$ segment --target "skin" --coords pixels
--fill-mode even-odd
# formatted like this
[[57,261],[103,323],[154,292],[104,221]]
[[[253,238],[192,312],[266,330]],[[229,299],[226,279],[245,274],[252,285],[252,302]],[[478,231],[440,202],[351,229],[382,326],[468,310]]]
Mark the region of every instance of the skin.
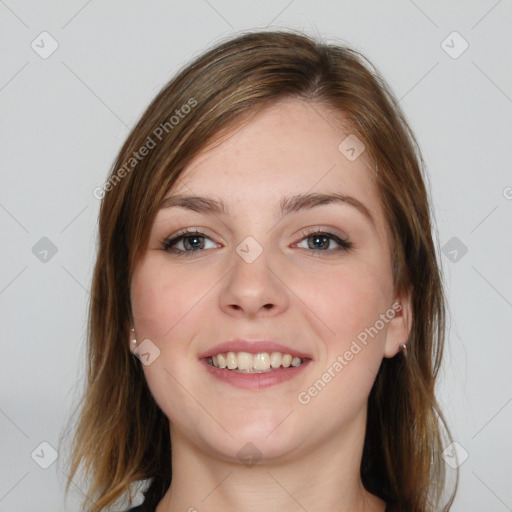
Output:
[[[184,171],[167,196],[182,194],[213,197],[226,203],[228,214],[197,212],[177,207],[160,209],[153,225],[147,250],[135,269],[131,285],[132,309],[137,340],[149,339],[161,352],[151,364],[143,367],[150,390],[171,423],[173,481],[157,512],[196,510],[284,511],[383,511],[386,503],[363,489],[359,473],[365,432],[367,398],[383,357],[394,357],[410,329],[408,298],[394,296],[389,232],[365,153],[350,162],[337,147],[350,133],[322,107],[291,98],[271,106],[215,146],[200,153]],[[264,389],[240,389],[211,377],[197,356],[215,344],[236,338],[271,339],[309,353],[313,361],[292,380]],[[308,404],[299,403],[298,394],[308,390],[366,328],[372,326],[399,299],[403,307],[335,376]],[[373,221],[349,203],[330,203],[279,216],[281,198],[313,192],[342,194],[357,199],[368,209]],[[184,227],[205,231],[204,249],[194,251],[180,242],[173,248],[189,251],[188,255],[164,250],[161,243]],[[254,262],[248,263],[234,250],[249,235],[264,249]],[[250,467],[241,463],[236,453],[250,441],[262,458]],[[354,244],[347,252],[333,240],[321,238],[317,245],[310,233],[329,232]]]

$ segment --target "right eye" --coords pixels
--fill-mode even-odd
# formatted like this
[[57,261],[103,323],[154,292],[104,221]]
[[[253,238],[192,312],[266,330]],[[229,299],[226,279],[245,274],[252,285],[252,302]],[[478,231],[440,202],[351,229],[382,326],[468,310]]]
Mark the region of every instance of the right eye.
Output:
[[178,255],[183,255],[187,256],[191,253],[201,252],[202,250],[215,248],[220,246],[207,237],[203,232],[196,230],[184,230],[170,237],[162,242],[162,247],[165,251],[174,253]]

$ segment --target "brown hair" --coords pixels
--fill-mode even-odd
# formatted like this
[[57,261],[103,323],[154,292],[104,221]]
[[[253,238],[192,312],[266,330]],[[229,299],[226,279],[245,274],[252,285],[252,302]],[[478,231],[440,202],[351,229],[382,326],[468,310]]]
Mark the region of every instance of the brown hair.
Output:
[[[206,144],[280,99],[299,98],[339,113],[366,146],[368,158],[377,171],[374,176],[392,238],[395,293],[409,292],[412,306],[412,324],[407,353],[383,360],[369,397],[366,435],[361,466],[361,479],[367,490],[379,496],[399,511],[424,512],[439,508],[446,474],[441,456],[443,431],[449,434],[436,401],[434,387],[443,352],[445,324],[445,309],[441,278],[432,237],[431,213],[424,181],[423,161],[418,146],[399,106],[382,77],[362,55],[343,44],[328,44],[291,31],[264,31],[239,35],[206,52],[180,72],[154,99],[124,143],[103,190],[99,222],[99,244],[92,285],[88,330],[87,388],[82,400],[70,464],[70,479],[82,468],[88,487],[88,509],[98,512],[130,493],[135,482],[152,481],[146,499],[158,503],[171,481],[171,451],[168,420],[149,393],[140,362],[129,351],[128,334],[131,326],[130,283],[134,266],[146,248],[150,229],[161,200],[182,171]],[[443,509],[449,510],[455,490]]]

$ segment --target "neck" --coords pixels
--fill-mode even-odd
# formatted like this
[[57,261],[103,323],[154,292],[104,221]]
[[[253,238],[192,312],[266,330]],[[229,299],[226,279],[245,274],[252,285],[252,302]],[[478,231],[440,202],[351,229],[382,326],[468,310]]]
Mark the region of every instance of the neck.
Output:
[[364,426],[355,424],[367,420],[364,413],[351,427],[319,446],[313,446],[309,452],[283,462],[261,460],[250,467],[234,461],[224,460],[206,454],[180,433],[171,428],[173,478],[170,487],[157,508],[157,512],[192,512],[204,510],[211,512],[235,510],[246,512],[281,512],[300,510],[322,512],[385,512],[385,502],[365,490],[360,479],[360,464],[364,439]]

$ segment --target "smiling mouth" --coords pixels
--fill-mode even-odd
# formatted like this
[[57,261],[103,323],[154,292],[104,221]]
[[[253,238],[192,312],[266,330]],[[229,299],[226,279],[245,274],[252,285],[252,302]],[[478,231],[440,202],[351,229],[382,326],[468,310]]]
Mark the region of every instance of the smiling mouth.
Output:
[[207,361],[210,366],[231,371],[238,373],[267,373],[292,367],[296,367],[300,366],[310,359],[300,358],[287,353],[275,352],[264,352],[253,354],[246,352],[228,352],[226,353],[220,353],[215,356],[208,357]]

